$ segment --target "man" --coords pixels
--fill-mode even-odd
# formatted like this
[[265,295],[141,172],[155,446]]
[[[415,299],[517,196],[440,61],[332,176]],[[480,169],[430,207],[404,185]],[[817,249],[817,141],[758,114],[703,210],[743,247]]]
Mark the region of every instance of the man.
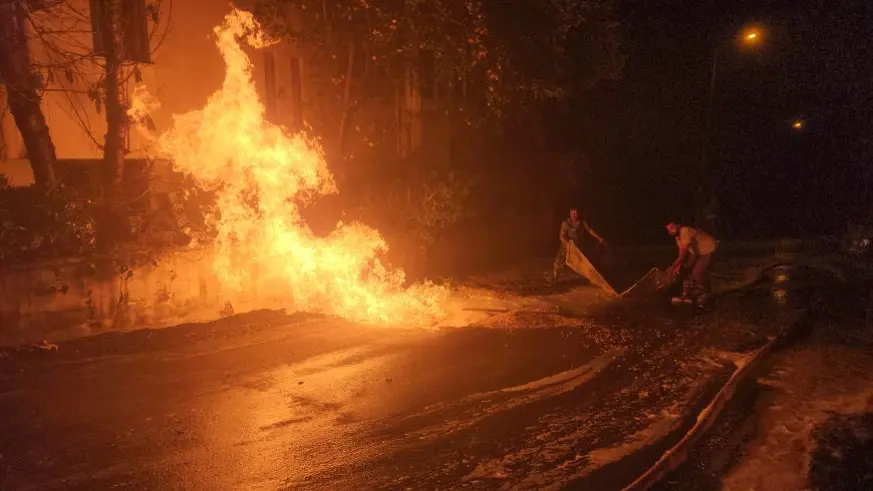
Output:
[[665,227],[669,234],[675,238],[678,249],[678,256],[669,269],[669,273],[674,277],[678,276],[683,266],[691,268],[692,277],[697,287],[701,289],[703,293],[707,295],[711,293],[710,274],[710,268],[712,261],[712,256],[718,246],[718,242],[709,234],[701,230],[679,224],[671,221]]
[[571,208],[569,212],[569,217],[562,222],[559,234],[560,244],[555,258],[552,279],[557,280],[559,271],[566,265],[566,259],[568,248],[570,242],[579,243],[580,236],[579,235],[580,229],[596,240],[602,245],[606,245],[604,239],[592,228],[588,225],[586,221],[579,219],[577,209]]

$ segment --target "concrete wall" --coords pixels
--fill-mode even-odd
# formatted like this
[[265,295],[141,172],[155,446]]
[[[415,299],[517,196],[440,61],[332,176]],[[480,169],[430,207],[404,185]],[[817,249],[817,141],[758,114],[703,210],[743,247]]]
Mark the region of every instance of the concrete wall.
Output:
[[[213,320],[227,314],[249,311],[260,308],[279,308],[280,302],[255,292],[236,293],[222,288],[212,271],[213,255],[209,249],[182,251],[167,255],[155,265],[142,266],[126,274],[117,274],[107,278],[98,277],[89,263],[82,260],[54,261],[31,265],[25,268],[5,270],[0,275],[0,347],[39,342],[43,340],[58,341],[89,335]],[[225,310],[229,301],[233,311]]]

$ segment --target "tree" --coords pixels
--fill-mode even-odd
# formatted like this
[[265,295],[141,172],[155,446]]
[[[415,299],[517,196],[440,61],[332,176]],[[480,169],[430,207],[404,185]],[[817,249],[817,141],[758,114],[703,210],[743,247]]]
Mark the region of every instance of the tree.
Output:
[[101,0],[95,4],[99,10],[91,14],[99,16],[97,34],[102,34],[99,55],[103,56],[105,73],[104,84],[104,102],[106,111],[107,129],[105,137],[103,166],[105,174],[107,195],[106,206],[110,209],[119,196],[123,180],[124,159],[126,152],[125,144],[129,131],[129,124],[124,96],[124,86],[123,59],[124,55],[123,44],[124,27],[122,21],[122,0]]
[[112,246],[116,236],[125,232],[125,217],[119,211],[118,206],[124,179],[124,160],[127,152],[126,143],[130,127],[125,100],[124,73],[124,41],[123,4],[122,0],[100,0],[91,3],[91,12],[94,35],[95,55],[103,59],[103,101],[106,112],[107,130],[105,136],[103,163],[104,197],[100,212],[98,246],[105,250]]
[[[425,250],[447,226],[477,214],[472,199],[494,194],[509,174],[520,186],[530,186],[530,161],[511,155],[512,161],[495,156],[503,146],[531,142],[530,131],[500,134],[509,127],[530,128],[547,113],[597,81],[619,75],[623,60],[619,51],[618,25],[613,19],[611,0],[379,0],[258,0],[254,12],[268,33],[292,44],[306,63],[308,97],[305,118],[323,142],[334,170],[342,174],[366,167],[363,177],[342,188],[362,187],[350,204],[371,210],[358,210],[367,220],[390,224],[386,229],[412,234]],[[448,119],[460,153],[469,157],[426,162],[416,155],[397,166],[396,140],[388,129],[397,116],[387,111],[359,111],[366,105],[392,108],[401,94],[402,84],[417,84],[421,94]],[[564,172],[561,162],[575,157],[550,158],[559,151],[540,155],[537,178]],[[363,148],[373,165],[348,165],[350,157],[358,157]],[[554,164],[554,170],[541,167]]]
[[[139,64],[150,62],[152,48],[160,45],[169,27],[158,22],[160,15],[166,9],[162,0],[57,0],[32,2],[21,0],[0,1],[0,32],[3,42],[0,46],[0,77],[5,82],[13,114],[25,140],[37,182],[51,180],[51,165],[43,165],[46,161],[54,163],[54,148],[40,106],[43,92],[49,90],[65,93],[70,111],[78,117],[83,131],[105,154],[107,183],[120,183],[128,129],[125,82],[132,77],[140,78]],[[82,116],[76,98],[85,93],[96,106],[98,113],[105,106],[108,130],[102,145]],[[40,53],[34,60],[30,55],[32,49]],[[152,21],[153,28],[148,31],[147,17]],[[90,46],[84,38],[89,35],[92,39]],[[15,108],[23,108],[18,116]]]
[[[396,82],[402,79],[406,68],[435,75],[432,83],[441,89],[443,108],[470,124],[503,119],[524,111],[535,101],[563,99],[576,89],[619,72],[622,60],[618,50],[618,25],[612,20],[611,1],[521,0],[512,3],[499,0],[395,0],[376,3],[363,0],[259,0],[255,12],[268,31],[299,46],[307,54],[311,87],[316,87],[313,113],[307,115],[317,133],[333,144],[329,146],[342,155],[347,149],[348,128],[358,109],[370,98],[394,99]],[[372,140],[374,135],[361,135]]]
[[[141,81],[139,64],[150,62],[152,49],[160,45],[168,26],[159,22],[163,0],[152,1],[147,4],[145,0],[48,0],[32,3],[21,13],[29,26],[29,40],[39,56],[30,62],[31,70],[42,83],[43,90],[51,90],[63,94],[68,104],[67,112],[77,117],[82,130],[104,154],[98,174],[103,193],[98,212],[98,226],[103,248],[108,248],[124,227],[124,203],[120,203],[124,178],[124,159],[128,152],[127,141],[129,130],[126,83],[133,78]],[[83,112],[82,102],[90,99],[98,113],[105,111],[107,133],[99,137]],[[152,30],[147,24],[150,17]]]
[[40,90],[42,85],[39,75],[34,72],[29,53],[26,34],[27,13],[24,2],[20,0],[0,1],[0,79],[5,85],[9,108],[22,135],[33,172],[35,182],[38,187],[48,190],[55,184],[54,166],[56,161],[56,154],[40,104],[42,99]]
[[[260,0],[255,9],[257,17],[271,35],[282,38],[299,47],[305,55],[307,86],[316,89],[310,91],[311,107],[306,118],[326,144],[329,153],[345,155],[348,147],[347,132],[357,111],[370,100],[386,100],[395,97],[395,83],[404,67],[415,59],[418,50],[413,39],[414,25],[401,20],[411,15],[416,2],[404,0],[370,4],[363,0],[304,0],[300,1],[278,0]],[[371,134],[364,137],[378,141],[378,135]],[[438,0],[433,3],[436,9],[444,3]],[[464,41],[458,40],[460,46],[464,47]]]
[[[504,2],[492,0],[489,4],[489,36],[486,40],[491,60],[488,69],[490,84],[488,88],[489,105],[493,110],[510,109],[517,114],[529,109],[539,109],[542,102],[550,104],[569,100],[576,92],[589,88],[599,80],[617,78],[623,66],[623,58],[620,52],[619,25],[614,19],[612,2],[592,0],[521,0],[517,2]],[[504,118],[511,115],[503,113]]]

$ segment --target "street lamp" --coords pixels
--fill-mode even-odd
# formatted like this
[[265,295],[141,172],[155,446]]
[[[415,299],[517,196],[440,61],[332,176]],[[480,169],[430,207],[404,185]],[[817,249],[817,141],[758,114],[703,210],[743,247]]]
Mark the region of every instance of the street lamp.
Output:
[[804,125],[804,122],[801,120],[797,120],[793,122],[792,127],[792,128],[796,130],[800,130],[803,129]]
[[[714,99],[716,88],[720,50],[728,43],[721,42],[714,49],[711,69],[709,93],[706,117],[706,124],[702,150],[701,171],[701,181],[698,190],[698,221],[706,225],[710,231],[714,231],[717,211],[717,201],[714,186],[710,179],[709,146],[712,133],[714,129]],[[750,27],[741,32],[738,37],[739,44],[746,47],[759,45],[764,34],[758,27]],[[710,191],[707,204],[707,197],[702,187],[709,185]]]
[[761,32],[756,28],[752,28],[745,31],[742,36],[742,42],[748,45],[757,44],[760,40],[761,36]]

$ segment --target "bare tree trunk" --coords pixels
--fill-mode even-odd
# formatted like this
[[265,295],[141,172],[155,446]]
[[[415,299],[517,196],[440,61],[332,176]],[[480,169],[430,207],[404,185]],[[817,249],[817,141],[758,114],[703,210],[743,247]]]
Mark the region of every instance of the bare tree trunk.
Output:
[[125,144],[129,130],[129,122],[124,98],[122,52],[123,46],[122,9],[121,0],[102,0],[101,6],[103,37],[103,45],[105,57],[105,103],[107,123],[107,132],[105,137],[103,167],[104,175],[104,203],[105,209],[102,235],[103,248],[108,247],[123,229],[124,218],[120,213],[119,202],[122,190],[124,171]]
[[350,102],[351,88],[355,57],[355,46],[354,42],[349,42],[348,51],[348,56],[344,84],[344,89],[342,103],[342,112],[339,125],[339,129],[337,139],[337,145],[338,151],[341,156],[345,156],[345,138],[351,109]]
[[50,189],[55,183],[54,166],[57,160],[54,146],[41,107],[41,95],[37,92],[38,82],[36,76],[32,70],[27,43],[26,27],[26,12],[22,0],[0,2],[0,78],[5,84],[10,110],[23,139],[32,169],[36,185],[44,189]]
[[370,57],[368,51],[364,50],[362,58],[363,63],[362,72],[358,79],[359,91],[357,100],[352,103],[352,88],[355,63],[358,58],[354,42],[350,42],[348,48],[348,55],[342,103],[342,110],[338,134],[338,148],[339,154],[346,162],[350,157],[346,150],[346,143],[349,125],[358,110],[360,110],[367,99],[366,87],[370,70]]

